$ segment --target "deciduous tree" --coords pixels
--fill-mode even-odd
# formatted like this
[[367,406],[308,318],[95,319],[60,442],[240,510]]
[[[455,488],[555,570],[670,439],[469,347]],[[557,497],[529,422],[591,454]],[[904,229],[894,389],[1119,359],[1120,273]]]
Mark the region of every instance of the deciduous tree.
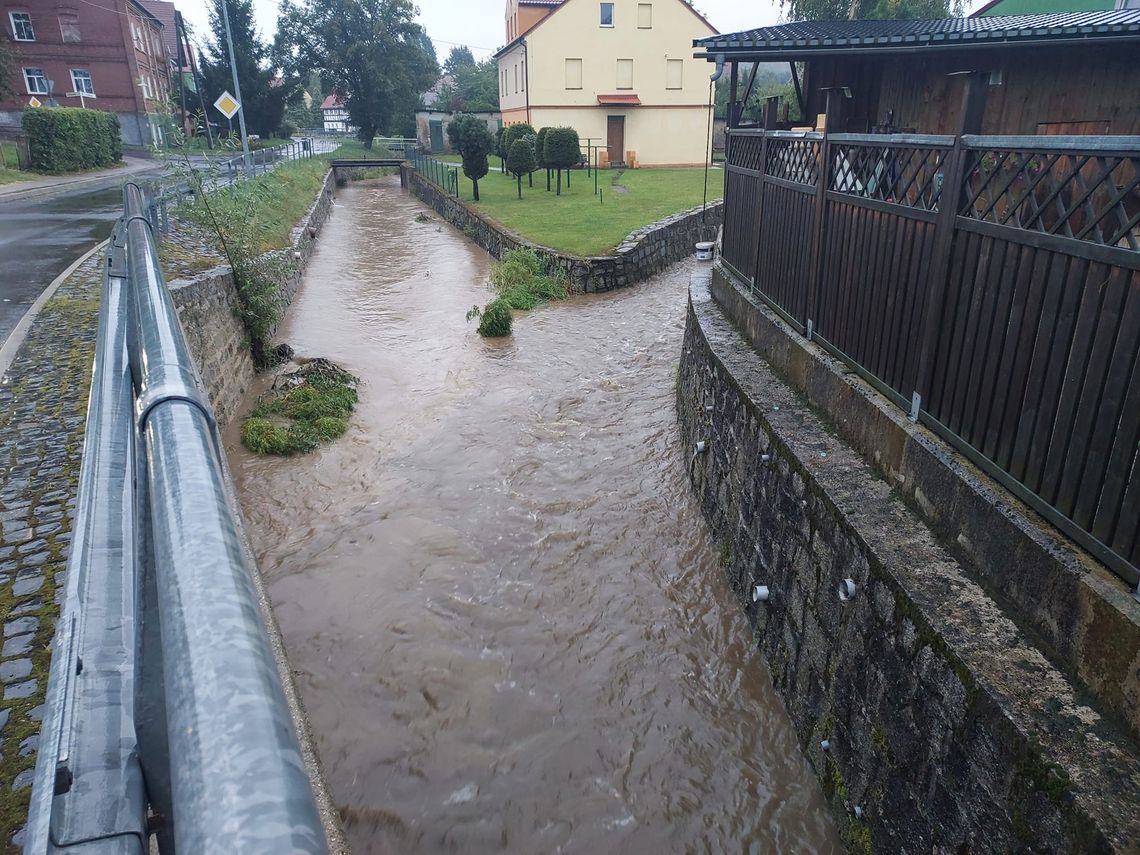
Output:
[[288,66],[298,72],[320,72],[323,82],[345,97],[349,120],[368,149],[378,132],[396,135],[414,134],[414,116],[422,95],[438,77],[439,69],[432,44],[423,28],[415,21],[416,9],[410,0],[284,0],[281,5],[278,41],[288,55]]
[[861,19],[922,19],[961,16],[965,10],[962,0],[780,0],[781,9],[790,21],[811,21]]
[[445,74],[454,75],[460,68],[467,67],[472,67],[476,65],[475,59],[469,47],[463,45],[452,48],[443,66],[443,70]]
[[495,60],[489,59],[482,62],[459,65],[451,75],[451,80],[442,85],[434,104],[434,108],[445,111],[472,112],[493,112],[498,110],[498,66]]

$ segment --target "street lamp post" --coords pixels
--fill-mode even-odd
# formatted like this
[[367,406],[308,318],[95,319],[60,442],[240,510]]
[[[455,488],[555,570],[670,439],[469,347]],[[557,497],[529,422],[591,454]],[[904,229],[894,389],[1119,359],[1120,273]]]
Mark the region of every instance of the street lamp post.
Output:
[[231,67],[235,96],[240,106],[238,112],[243,154],[243,160],[247,177],[253,177],[253,167],[248,142],[248,138],[244,113],[244,103],[241,92],[237,71],[233,40],[228,14],[228,0],[222,0],[221,4],[223,13],[223,20],[226,31],[228,50]]

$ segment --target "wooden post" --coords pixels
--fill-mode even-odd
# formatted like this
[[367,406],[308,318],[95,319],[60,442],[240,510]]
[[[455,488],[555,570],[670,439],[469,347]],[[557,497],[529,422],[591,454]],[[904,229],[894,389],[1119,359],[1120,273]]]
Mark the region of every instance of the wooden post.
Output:
[[769,96],[766,101],[764,115],[764,129],[767,131],[775,130],[777,122],[777,114],[780,100],[780,96]]
[[730,65],[730,89],[727,114],[727,125],[730,129],[738,126],[739,122],[739,115],[736,110],[736,103],[738,91],[738,63],[734,61]]
[[962,144],[962,135],[980,133],[988,83],[985,72],[970,72],[966,78],[958,127],[953,147],[943,162],[943,180],[940,194],[929,289],[920,338],[919,362],[912,399],[910,419],[917,422],[924,401],[929,402],[932,391],[935,353],[942,324],[953,319],[944,312],[948,286],[950,261],[956,220],[965,181],[966,152]]
[[820,156],[818,169],[815,205],[815,218],[812,239],[812,264],[809,279],[809,292],[805,297],[803,319],[797,318],[804,326],[805,334],[811,339],[812,328],[818,320],[819,299],[822,289],[822,279],[825,268],[823,262],[825,233],[826,201],[831,163],[829,136],[840,127],[841,101],[845,97],[845,91],[842,87],[826,89],[825,125],[823,139],[820,146]]
[[[765,180],[767,160],[767,150],[769,142],[768,131],[766,127],[761,144],[761,152],[759,166],[760,175],[757,179],[757,183],[755,228],[759,232],[761,228],[761,219],[763,215],[763,202],[765,191]],[[753,289],[761,279],[759,271],[762,246],[758,235],[755,254],[751,268]],[[726,206],[725,211],[727,216],[728,210]]]

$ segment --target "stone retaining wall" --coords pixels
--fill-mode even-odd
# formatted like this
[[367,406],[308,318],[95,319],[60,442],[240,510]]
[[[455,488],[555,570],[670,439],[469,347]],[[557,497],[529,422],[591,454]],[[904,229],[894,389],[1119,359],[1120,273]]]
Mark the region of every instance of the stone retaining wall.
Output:
[[711,288],[713,298],[743,337],[777,373],[805,396],[811,405],[831,415],[837,434],[863,456],[984,587],[1006,604],[1006,612],[1037,639],[1049,657],[1087,690],[1140,739],[1140,606],[1126,585],[926,429],[909,421],[904,412],[850,372],[848,367],[792,330],[755,296],[721,270],[714,271]]
[[[1140,835],[1140,771],[1135,744],[1036,648],[869,463],[837,437],[832,419],[824,420],[756,354],[709,295],[707,274],[694,277],[677,392],[680,429],[687,444],[706,443],[691,464],[692,484],[724,558],[725,574],[755,628],[758,645],[853,853],[1132,852]],[[838,593],[844,579],[855,581],[855,596],[845,602]],[[753,603],[753,586],[768,586],[768,601]]]
[[[168,285],[186,337],[219,424],[225,425],[236,415],[241,399],[254,381],[255,373],[245,329],[237,314],[238,298],[231,269],[224,265],[191,278],[174,280]],[[319,194],[307,214],[292,232],[289,254],[300,253],[300,259],[291,258],[292,271],[280,288],[285,307],[290,304],[302,280],[305,268],[315,245],[315,240],[332,209],[333,177],[330,170]]]
[[694,253],[697,242],[715,239],[723,218],[723,203],[719,200],[709,205],[704,213],[698,208],[676,214],[631,233],[611,255],[585,257],[569,255],[534,243],[488,218],[463,202],[449,195],[406,164],[401,169],[401,183],[445,219],[497,259],[508,249],[527,247],[547,259],[549,263],[566,271],[574,291],[588,293],[608,291],[644,280]]

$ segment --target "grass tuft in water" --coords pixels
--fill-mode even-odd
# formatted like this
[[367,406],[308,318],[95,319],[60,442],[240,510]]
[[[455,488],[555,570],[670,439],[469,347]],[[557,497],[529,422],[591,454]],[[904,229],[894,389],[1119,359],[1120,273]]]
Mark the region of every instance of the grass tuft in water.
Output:
[[546,262],[532,250],[523,248],[505,251],[501,260],[495,267],[491,275],[491,285],[513,310],[530,310],[546,302],[565,299],[568,294],[568,281],[564,271],[557,269],[552,273],[547,270]]
[[241,435],[243,444],[250,450],[256,453],[284,456],[306,453],[341,436],[347,430],[348,418],[357,403],[356,378],[329,363],[323,363],[320,372],[302,373],[305,369],[286,376],[287,388],[262,398],[242,424]]

